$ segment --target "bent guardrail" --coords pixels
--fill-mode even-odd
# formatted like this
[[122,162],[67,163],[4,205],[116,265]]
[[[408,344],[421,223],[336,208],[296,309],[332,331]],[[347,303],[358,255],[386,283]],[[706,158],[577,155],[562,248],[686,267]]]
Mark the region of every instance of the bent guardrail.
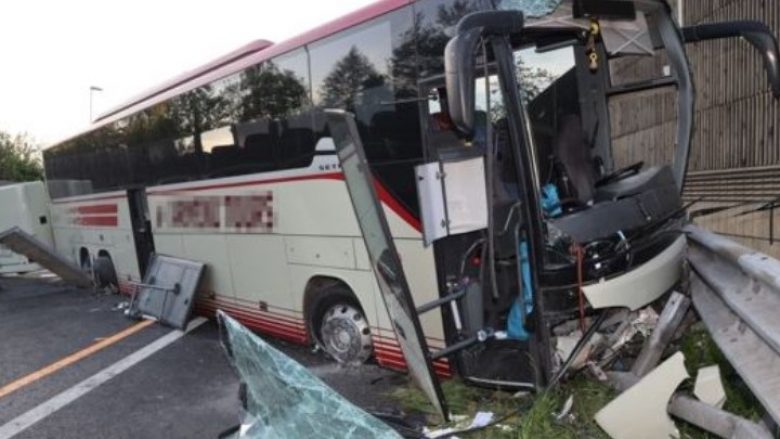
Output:
[[689,252],[688,257],[692,270],[690,278],[693,303],[715,342],[774,420],[780,424],[780,321],[777,317],[780,307],[780,261],[723,237],[695,226],[688,226],[685,230],[689,239]]

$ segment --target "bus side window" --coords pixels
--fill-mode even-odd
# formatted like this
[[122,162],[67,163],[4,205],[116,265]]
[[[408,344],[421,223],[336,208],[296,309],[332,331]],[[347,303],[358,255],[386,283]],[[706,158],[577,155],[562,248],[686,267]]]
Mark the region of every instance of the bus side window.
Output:
[[394,197],[414,214],[417,210],[417,198],[413,165],[423,161],[417,81],[414,16],[412,6],[407,6],[309,45],[313,102],[315,110],[315,135],[317,139],[329,136],[323,110],[330,108],[344,109],[354,113],[369,163],[375,175]]

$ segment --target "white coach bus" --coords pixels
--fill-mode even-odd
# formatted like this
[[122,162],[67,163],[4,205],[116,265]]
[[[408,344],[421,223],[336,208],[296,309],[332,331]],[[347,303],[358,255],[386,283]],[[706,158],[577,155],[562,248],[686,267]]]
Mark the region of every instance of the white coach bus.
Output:
[[[745,34],[764,56],[775,93],[780,93],[777,44],[763,24],[740,22],[680,29],[664,0],[384,0],[278,45],[260,40],[159,86],[101,116],[89,130],[57,144],[43,152],[57,249],[94,273],[101,283],[114,283],[127,293],[141,278],[151,252],[206,262],[209,268],[196,307],[207,314],[220,308],[254,329],[298,343],[315,343],[342,362],[375,359],[383,366],[403,368],[406,364],[398,342],[411,334],[399,334],[384,307],[327,122],[326,109],[346,109],[352,114],[416,305],[443,299],[420,318],[426,342],[440,351],[432,367],[443,376],[455,371],[474,383],[534,388],[544,384],[556,367],[550,344],[551,329],[561,323],[594,315],[604,308],[646,306],[677,285],[686,244],[680,228],[685,212],[680,195],[686,173],[693,126],[694,86],[684,43]],[[448,179],[443,169],[477,158],[486,178],[473,180],[475,187],[485,187],[482,212],[459,212],[470,200],[455,200],[442,211],[485,220],[485,225],[454,233],[445,221],[431,223],[428,203],[420,206],[417,187],[426,168],[434,179]],[[611,127],[623,107],[666,96],[676,103],[677,129],[646,150],[651,157],[672,159],[633,163],[640,152],[624,144],[613,145]],[[446,230],[431,240],[426,231],[436,228]],[[655,106],[645,105],[647,117],[654,117]]]
[[[50,247],[53,243],[52,232],[49,216],[49,200],[43,182],[37,182],[0,184],[0,233],[15,227],[19,228]],[[40,266],[26,257],[15,253],[9,249],[0,245],[0,274],[23,273],[40,270]]]

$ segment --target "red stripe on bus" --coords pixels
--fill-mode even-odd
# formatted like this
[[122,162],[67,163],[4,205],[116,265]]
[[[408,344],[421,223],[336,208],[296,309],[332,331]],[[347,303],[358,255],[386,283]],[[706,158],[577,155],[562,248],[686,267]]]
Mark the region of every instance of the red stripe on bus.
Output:
[[300,181],[313,180],[329,180],[344,181],[344,177],[343,173],[337,172],[331,173],[323,173],[285,177],[229,183],[224,183],[200,186],[184,187],[177,189],[150,191],[146,193],[151,196],[180,195],[185,195],[189,192],[211,190],[251,186]]
[[[200,299],[196,304],[196,311],[200,314],[212,316],[220,309],[249,328],[270,335],[295,343],[304,344],[308,342],[308,332],[303,321],[292,323],[276,316],[262,315],[260,310],[254,310],[243,307],[218,304],[214,300]],[[381,366],[399,370],[407,371],[407,364],[402,351],[397,343],[380,341],[376,335],[372,335],[375,349],[375,357]],[[438,360],[433,363],[434,370],[439,377],[450,378],[452,374],[449,364],[446,360]]]
[[118,214],[118,205],[114,204],[103,204],[99,205],[78,206],[71,209],[71,211],[76,213],[85,215],[114,214]]
[[249,313],[256,313],[257,315],[287,323],[293,325],[299,325],[303,326],[303,319],[299,319],[294,317],[269,311],[265,311],[255,308],[249,308],[244,306],[233,304],[223,301],[204,299],[200,299],[200,302],[216,308],[225,308],[234,309],[240,312]]
[[378,197],[382,202],[404,220],[408,224],[418,232],[422,232],[422,226],[419,220],[403,206],[400,203],[397,199],[393,197],[387,189],[375,178],[374,182]]
[[[305,344],[308,338],[305,330],[300,328],[292,327],[247,313],[234,310],[219,308],[235,319],[249,328],[299,344]],[[209,316],[213,316],[216,312],[217,308],[203,304],[197,304],[196,310]]]
[[119,226],[118,225],[118,217],[114,216],[82,216],[74,219],[74,223],[81,226],[115,227]]
[[229,306],[202,303],[199,305],[216,310],[217,309],[221,309],[229,313],[244,316],[248,318],[263,322],[268,324],[277,326],[283,329],[298,333],[305,333],[305,326],[303,321],[297,322],[292,322],[281,319],[278,318],[260,314],[254,311],[249,311]]
[[[259,301],[255,300],[250,300],[237,297],[232,297],[214,293],[212,300],[218,301],[223,300],[230,302],[239,303],[245,303],[253,307],[259,307]],[[276,305],[267,304],[268,309],[273,309],[281,311],[284,311],[300,315],[304,314],[302,311],[278,306]],[[287,315],[285,314],[277,313],[280,315]],[[210,300],[208,299],[202,299],[205,300]]]
[[125,195],[97,195],[95,196],[86,196],[70,197],[62,199],[52,200],[52,204],[70,204],[90,202],[98,201],[117,200],[123,200],[128,197]]
[[[395,355],[394,353],[389,353],[378,348],[375,352],[376,359],[381,366],[399,370],[402,371],[408,371],[408,367],[402,356]],[[434,372],[440,377],[445,378],[451,378],[453,375],[451,367],[447,364],[439,360],[433,363]]]

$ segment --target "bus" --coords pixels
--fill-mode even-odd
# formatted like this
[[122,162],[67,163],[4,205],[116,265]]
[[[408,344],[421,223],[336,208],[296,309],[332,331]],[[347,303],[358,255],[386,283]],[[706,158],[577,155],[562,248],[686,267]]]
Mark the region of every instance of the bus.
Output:
[[[597,310],[620,307],[639,310],[679,285],[686,243],[680,227],[686,216],[681,197],[693,130],[694,86],[684,43],[743,35],[764,54],[774,91],[778,92],[777,43],[765,26],[742,22],[680,29],[666,1],[396,0],[383,0],[280,44],[259,40],[165,83],[101,115],[90,128],[45,150],[44,157],[55,243],[59,251],[94,274],[100,284],[114,283],[125,293],[141,280],[152,252],[206,262],[208,268],[195,306],[205,314],[221,309],[253,329],[297,343],[313,343],[341,362],[361,362],[373,358],[383,367],[406,368],[397,327],[386,311],[330,130],[326,110],[343,109],[353,114],[383,212],[415,304],[433,303],[435,311],[419,316],[426,347],[453,355],[435,355],[432,367],[439,375],[459,374],[475,384],[534,389],[544,385],[558,365],[550,340],[556,326],[578,320],[582,326]],[[644,152],[613,141],[612,126],[624,105],[668,99],[674,118],[670,137]],[[444,217],[431,209],[429,191],[445,193]],[[476,189],[477,197],[457,197]],[[484,177],[458,181],[459,175]]]
[[[48,246],[52,245],[52,232],[49,220],[49,200],[43,182],[37,181],[25,183],[6,183],[0,182],[0,206],[15,206],[15,208],[0,207],[0,233],[17,227]],[[0,274],[18,274],[37,271],[41,269],[38,264],[24,256],[16,253],[0,244]]]

